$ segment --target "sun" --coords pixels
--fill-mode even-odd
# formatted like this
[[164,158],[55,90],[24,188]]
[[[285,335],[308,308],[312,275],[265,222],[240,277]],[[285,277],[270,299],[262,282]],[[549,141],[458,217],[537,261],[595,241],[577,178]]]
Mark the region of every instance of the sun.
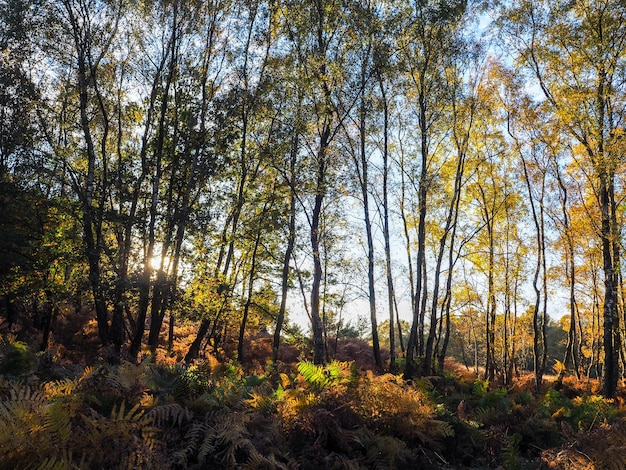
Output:
[[167,256],[163,257],[159,255],[154,255],[150,260],[150,265],[153,270],[156,271],[160,270],[163,264],[163,268],[166,272],[169,268],[170,262],[170,258]]

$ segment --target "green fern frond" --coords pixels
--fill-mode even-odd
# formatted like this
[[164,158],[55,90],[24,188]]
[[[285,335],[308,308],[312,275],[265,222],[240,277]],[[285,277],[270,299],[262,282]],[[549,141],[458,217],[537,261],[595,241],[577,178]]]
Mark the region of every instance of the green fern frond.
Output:
[[489,389],[489,380],[486,380],[476,379],[473,384],[473,395],[478,398],[480,398],[484,397],[487,393]]
[[474,420],[484,425],[492,421],[499,419],[501,413],[493,407],[477,407],[473,412]]
[[323,372],[323,367],[315,364],[309,361],[302,361],[298,363],[297,368],[298,371],[303,377],[307,383],[315,387],[321,388],[325,384],[326,378]]
[[241,468],[244,470],[289,470],[296,467],[290,467],[278,461],[274,455],[264,456],[258,452],[254,449],[252,449],[251,454],[245,464],[243,464]]
[[186,408],[177,403],[170,403],[172,404],[160,405],[152,408],[146,413],[145,418],[150,420],[156,426],[161,427],[167,424],[172,424],[176,426],[180,426],[184,423],[192,419],[193,416],[191,412]]
[[503,466],[508,469],[515,470],[521,469],[520,456],[520,444],[522,440],[522,435],[515,433],[510,436],[506,436],[504,445],[502,449],[501,455]]
[[124,421],[135,422],[139,421],[144,414],[144,410],[140,410],[140,404],[137,404],[130,409],[126,414],[125,409],[125,403],[126,402],[122,401],[118,409],[115,404],[112,409],[110,418],[112,422],[119,421]]
[[333,361],[325,366],[315,364],[309,361],[300,361],[297,366],[298,372],[302,375],[305,380],[313,389],[320,390],[327,388],[331,388],[349,382],[352,375],[352,364],[347,362]]
[[428,393],[433,391],[435,387],[432,381],[429,377],[421,377],[415,380],[415,382],[416,388],[422,392],[424,392]]
[[46,432],[49,436],[51,442],[58,446],[64,446],[70,438],[71,434],[71,420],[73,413],[71,413],[68,405],[62,402],[57,401],[51,403],[45,407],[44,427]]
[[38,470],[68,470],[74,468],[71,464],[63,460],[58,460],[54,457],[45,459],[45,460],[35,468]]

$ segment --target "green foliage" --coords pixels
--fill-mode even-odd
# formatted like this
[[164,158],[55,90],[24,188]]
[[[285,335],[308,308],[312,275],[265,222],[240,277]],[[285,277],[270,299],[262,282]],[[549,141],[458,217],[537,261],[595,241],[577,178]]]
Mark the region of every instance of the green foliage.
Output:
[[367,462],[369,467],[378,469],[389,468],[398,468],[398,463],[410,459],[410,453],[405,442],[395,437],[383,435],[379,437],[375,438],[368,442],[367,454]]
[[527,406],[531,404],[533,400],[533,394],[527,391],[521,391],[515,395],[514,400],[515,403],[521,406]]
[[542,409],[544,413],[549,414],[552,418],[560,420],[566,420],[575,430],[589,431],[594,427],[611,421],[617,417],[619,413],[612,404],[611,401],[597,395],[584,395],[571,399],[567,397],[560,392],[555,390],[549,390],[544,396],[542,402]]
[[481,398],[485,396],[488,391],[489,387],[489,382],[487,379],[483,380],[479,379],[474,380],[473,389],[473,395],[478,398]]
[[73,468],[71,464],[65,461],[59,460],[53,457],[54,458],[49,458],[43,461],[40,465],[35,468],[38,470],[69,470]]
[[501,387],[488,392],[478,401],[480,406],[497,408],[501,410],[510,410],[511,406],[511,400],[509,396],[510,390],[504,387]]
[[572,426],[571,436],[582,436],[577,430],[601,433],[612,429],[616,439],[605,448],[607,455],[621,451],[626,440],[618,440],[620,416],[613,403],[596,396],[570,398],[553,389],[540,398],[503,388],[481,391],[465,398],[468,408],[460,419],[445,401],[454,385],[455,377],[407,382],[397,375],[358,372],[351,363],[332,363],[322,367],[302,361],[296,374],[278,374],[270,380],[263,376],[244,376],[237,364],[226,364],[208,372],[202,364],[192,367],[165,367],[146,362],[138,365],[126,364],[88,368],[75,378],[47,382],[36,388],[6,380],[0,383],[0,458],[11,468],[193,468],[426,468],[485,468],[498,466],[514,469],[534,468],[532,459],[538,456],[537,448],[563,443],[562,425]]
[[175,399],[179,400],[196,397],[209,392],[212,388],[209,378],[198,370],[195,366],[183,367],[179,366],[175,371],[172,389],[172,394]]
[[123,401],[119,407],[113,407],[109,416],[80,414],[84,425],[83,443],[80,448],[86,462],[91,466],[95,464],[100,465],[105,468],[140,468],[151,463],[151,454],[158,444],[157,436],[159,429],[153,425],[151,418],[146,416],[138,403],[129,410]]
[[505,444],[502,450],[502,454],[501,458],[504,468],[512,470],[521,470],[520,455],[520,444],[522,440],[522,435],[515,433],[511,435],[506,437]]
[[24,376],[32,372],[35,368],[37,364],[37,358],[35,354],[31,352],[27,344],[19,341],[10,341],[0,338],[0,375],[16,377]]
[[584,431],[588,431],[594,427],[611,422],[620,414],[618,410],[616,410],[611,401],[597,395],[583,395],[583,396],[572,399],[573,409],[571,420],[576,429]]
[[324,366],[314,364],[308,361],[300,361],[297,367],[298,371],[313,390],[318,390],[331,389],[338,386],[348,384],[354,376],[354,370],[350,363],[334,361]]

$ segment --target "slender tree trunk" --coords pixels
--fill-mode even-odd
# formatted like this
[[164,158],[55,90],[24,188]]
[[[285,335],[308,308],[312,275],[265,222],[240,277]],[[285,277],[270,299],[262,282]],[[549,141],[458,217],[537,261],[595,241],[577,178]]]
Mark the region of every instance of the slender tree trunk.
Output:
[[427,166],[428,160],[428,146],[426,125],[424,96],[422,98],[420,118],[422,131],[421,144],[421,170],[419,184],[419,210],[418,233],[418,249],[416,261],[416,270],[415,298],[413,314],[413,320],[407,347],[407,351],[406,364],[404,374],[408,378],[414,377],[415,367],[414,353],[417,347],[422,352],[420,347],[423,343],[423,331],[424,327],[423,322],[425,300],[423,280],[425,269],[425,230],[427,206],[427,186],[428,170]]
[[539,277],[542,272],[545,246],[543,239],[542,221],[537,211],[534,198],[526,160],[521,149],[518,150],[522,161],[524,178],[526,185],[535,231],[537,256],[532,284],[535,295],[535,301],[533,309],[533,345],[534,367],[535,393],[538,393],[542,383],[543,373],[543,366],[544,361],[542,357],[545,353],[545,326],[540,323],[545,323],[545,319],[540,318],[540,310],[543,288],[539,286]]
[[[580,379],[579,346],[579,341],[577,333],[577,317],[576,313],[577,309],[576,292],[576,273],[574,243],[570,225],[569,212],[567,207],[568,201],[568,191],[562,179],[558,163],[554,160],[555,172],[561,195],[561,210],[563,218],[563,230],[566,241],[566,275],[569,286],[570,327],[568,333],[568,338],[564,360],[565,369],[571,363],[572,361],[577,378]],[[562,381],[565,370],[559,374],[559,381]]]
[[[108,309],[104,292],[101,282],[101,257],[102,243],[100,229],[102,225],[100,211],[93,206],[96,178],[95,172],[97,156],[90,125],[90,119],[88,115],[89,99],[89,82],[92,78],[94,70],[89,66],[88,59],[89,54],[87,38],[83,38],[83,32],[70,2],[65,2],[64,4],[69,17],[77,53],[80,123],[85,141],[88,164],[84,188],[78,188],[81,198],[83,221],[83,234],[86,247],[86,253],[89,269],[89,280],[93,296],[100,339],[103,345],[108,345],[111,341],[108,320]],[[100,191],[106,191],[103,186]]]
[[400,167],[401,181],[400,213],[403,224],[403,232],[405,240],[408,274],[408,278],[410,290],[411,306],[411,311],[414,312],[415,308],[416,295],[415,292],[415,279],[413,269],[413,256],[411,248],[412,242],[409,230],[409,225],[406,213],[406,181],[404,157],[403,151],[401,151]]
[[443,368],[450,337],[450,327],[451,329],[450,313],[452,298],[452,287],[453,271],[456,260],[454,254],[454,250],[460,201],[460,193],[458,198],[457,196],[454,212],[454,222],[452,226],[452,231],[450,239],[448,258],[448,267],[445,294],[443,304],[443,309],[444,313],[442,315],[445,320],[445,326],[442,345],[439,351],[438,359],[440,370],[443,371]]
[[[375,277],[374,267],[375,261],[374,243],[369,208],[369,164],[367,160],[366,149],[366,103],[362,95],[359,113],[360,117],[359,128],[359,147],[360,163],[355,155],[355,165],[360,185],[363,204],[364,217],[364,221],[366,232],[367,248],[368,274],[368,293],[374,360],[378,369],[382,369],[382,362],[379,343],[377,320]],[[365,81],[365,70],[362,70],[362,77]]]
[[285,317],[287,298],[289,287],[289,282],[290,264],[295,243],[296,231],[296,204],[297,202],[295,189],[293,186],[295,182],[296,166],[298,147],[298,136],[296,131],[293,139],[290,162],[290,174],[288,183],[290,196],[289,213],[289,224],[287,244],[283,261],[281,285],[281,302],[275,328],[273,342],[272,362],[276,364],[278,360],[280,341],[280,336]]
[[401,320],[399,316],[399,310],[396,296],[394,290],[393,295],[393,304],[395,312],[397,329],[398,333],[398,337],[402,354],[405,355],[405,346],[403,338],[404,338],[402,324]]
[[[258,250],[261,243],[262,235],[263,231],[261,222],[259,223],[257,229],[254,245],[251,257],[246,300],[244,304],[244,308],[239,332],[238,343],[238,360],[243,363],[244,355],[244,345],[245,331],[248,319],[250,307],[252,303],[252,298],[254,291],[254,282],[256,275],[256,269]],[[267,200],[259,215],[259,222],[263,219],[271,203]]]
[[[604,283],[605,289],[603,315],[604,325],[603,335],[604,357],[604,367],[602,379],[603,396],[611,398],[615,396],[619,374],[619,353],[621,346],[619,330],[617,269],[619,268],[619,259],[618,236],[616,224],[614,188],[614,163],[610,162],[611,156],[605,146],[607,123],[607,104],[606,100],[607,86],[607,73],[602,66],[598,71],[596,94],[597,128],[599,133],[596,160],[596,170],[598,174],[600,206],[601,214],[601,238],[603,261]],[[600,21],[598,34],[602,37],[602,25]],[[594,157],[593,152],[588,150],[590,156]]]
[[323,326],[320,314],[320,289],[322,278],[322,268],[320,252],[320,220],[326,188],[325,187],[326,142],[329,135],[329,130],[327,127],[322,136],[322,142],[318,154],[318,162],[316,192],[311,220],[310,233],[310,239],[313,256],[313,274],[310,303],[314,349],[314,364],[322,364],[324,360],[324,351]]
[[[382,77],[379,69],[378,71],[378,80],[383,106],[383,147],[382,151],[383,163],[383,232],[385,255],[385,265],[387,286],[389,321],[390,355],[390,370],[392,373],[396,372],[395,324],[394,320],[395,302],[395,296],[393,278],[391,266],[391,245],[390,241],[388,188],[389,170],[389,153],[388,149],[389,121],[389,112],[386,92]],[[401,325],[398,320],[398,326],[400,338],[400,342],[403,350]]]
[[[451,232],[456,226],[459,202],[465,163],[465,154],[461,151],[457,156],[457,161],[453,194],[447,214],[446,221],[442,236],[439,241],[439,248],[434,275],[431,311],[429,332],[424,357],[424,373],[428,375],[433,370],[432,361],[434,353],[433,346],[437,335],[436,330],[438,321],[437,317],[437,313],[439,309],[439,290],[441,271],[447,241]],[[447,273],[449,279],[451,273]],[[439,367],[443,367],[442,363]],[[443,304],[441,310],[443,311]]]
[[[174,81],[177,58],[177,10],[175,1],[172,22],[172,31],[170,40],[168,44],[169,50],[168,72],[163,90],[163,95],[158,124],[154,155],[154,172],[152,176],[152,185],[149,212],[147,247],[144,256],[143,272],[140,279],[137,326],[131,347],[131,351],[138,351],[142,342],[147,314],[150,303],[150,293],[152,286],[153,269],[152,264],[156,241],[156,223],[159,201],[159,192],[163,170],[162,165],[166,128],[166,118],[168,110],[170,88]],[[158,288],[155,284],[152,302],[155,303],[155,295]],[[161,248],[161,256],[165,255],[164,247]]]
[[[424,300],[425,296],[423,292],[424,288],[423,284],[424,276],[426,241],[426,217],[427,171],[427,151],[425,147],[422,150],[422,168],[420,176],[419,191],[419,219],[417,231],[417,258],[415,262],[416,269],[415,294],[415,302],[413,306],[413,320],[407,346],[406,363],[404,374],[407,378],[411,378],[415,373],[415,360],[414,355],[416,348],[422,353],[423,336],[424,326],[424,311],[422,307],[425,305]],[[426,141],[425,130],[421,140]]]
[[[489,201],[483,187],[479,184],[478,188],[480,192],[482,205],[483,219],[487,231],[488,241],[488,274],[487,309],[485,317],[485,323],[486,357],[484,378],[493,383],[495,376],[495,327],[496,317],[495,278],[495,251],[494,222],[495,214],[489,208]],[[496,202],[490,201],[494,204]]]
[[547,271],[546,253],[545,230],[544,202],[545,190],[545,173],[542,178],[541,196],[539,200],[539,205],[540,209],[539,213],[540,233],[540,248],[542,271],[542,295],[541,328],[540,338],[541,344],[541,356],[539,366],[539,382],[543,381],[543,375],[546,369],[548,350],[547,336],[548,316],[547,306],[548,298]]

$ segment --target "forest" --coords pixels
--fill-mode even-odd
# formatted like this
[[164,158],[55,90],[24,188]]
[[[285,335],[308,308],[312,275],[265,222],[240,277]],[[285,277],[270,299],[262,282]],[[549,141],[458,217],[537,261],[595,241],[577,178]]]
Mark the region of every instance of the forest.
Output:
[[308,469],[500,468],[626,469],[626,339],[626,293],[621,266],[626,210],[626,1],[615,0],[0,0],[0,469],[170,469],[187,468]]

